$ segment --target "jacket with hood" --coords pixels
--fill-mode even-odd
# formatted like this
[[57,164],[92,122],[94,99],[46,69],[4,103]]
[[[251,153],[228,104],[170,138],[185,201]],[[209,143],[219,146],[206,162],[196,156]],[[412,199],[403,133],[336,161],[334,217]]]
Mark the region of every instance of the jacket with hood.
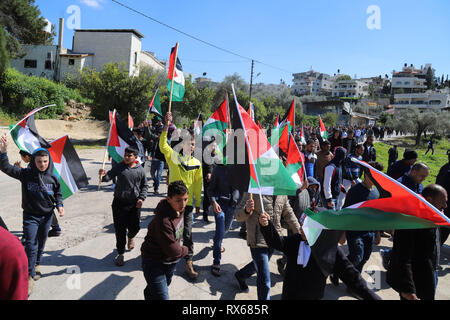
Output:
[[177,262],[182,258],[187,255],[188,251],[186,246],[181,245],[181,239],[183,238],[184,222],[184,213],[178,214],[170,205],[167,200],[161,200],[155,210],[155,216],[148,226],[148,232],[141,249],[143,259],[149,259],[156,260],[165,264],[172,264]]
[[342,148],[337,148],[334,157],[325,168],[324,177],[323,187],[324,195],[326,200],[337,199],[341,191],[342,177],[342,167],[345,157],[346,151]]
[[109,171],[108,171],[106,175],[102,177],[102,182],[107,182],[111,180],[115,177],[117,177],[117,181],[114,192],[114,198],[125,204],[135,205],[139,199],[144,200],[146,199],[148,186],[145,171],[142,165],[138,164],[132,168],[123,162],[118,164]]
[[[63,207],[63,201],[60,183],[58,177],[53,174],[54,170],[54,166],[53,161],[48,151],[43,148],[35,150],[31,158],[30,165],[26,168],[20,168],[9,164],[7,153],[0,153],[0,170],[9,176],[16,179],[20,180],[22,184],[22,209],[28,214],[38,216],[45,216],[51,214],[55,207]],[[36,153],[39,151],[44,151],[48,154],[49,160],[49,164],[47,170],[43,172],[39,171],[35,163]]]

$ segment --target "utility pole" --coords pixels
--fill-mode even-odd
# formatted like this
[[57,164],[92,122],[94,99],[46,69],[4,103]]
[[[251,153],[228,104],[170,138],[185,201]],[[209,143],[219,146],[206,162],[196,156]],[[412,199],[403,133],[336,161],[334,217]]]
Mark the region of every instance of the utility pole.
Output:
[[253,82],[254,66],[254,60],[252,60],[251,71],[250,89],[249,100],[251,103],[252,93],[252,86]]

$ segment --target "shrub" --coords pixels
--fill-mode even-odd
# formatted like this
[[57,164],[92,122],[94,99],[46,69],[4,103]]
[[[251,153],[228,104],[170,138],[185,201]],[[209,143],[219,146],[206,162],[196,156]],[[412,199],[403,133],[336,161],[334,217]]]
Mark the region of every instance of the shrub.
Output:
[[85,103],[89,101],[83,98],[77,90],[69,89],[65,85],[56,83],[47,79],[34,76],[28,76],[17,71],[11,68],[6,70],[0,82],[4,100],[3,107],[4,111],[10,114],[20,117],[35,108],[47,105],[56,104],[56,107],[47,108],[35,116],[44,119],[56,118],[59,115],[63,114],[65,110],[65,102],[72,100]]

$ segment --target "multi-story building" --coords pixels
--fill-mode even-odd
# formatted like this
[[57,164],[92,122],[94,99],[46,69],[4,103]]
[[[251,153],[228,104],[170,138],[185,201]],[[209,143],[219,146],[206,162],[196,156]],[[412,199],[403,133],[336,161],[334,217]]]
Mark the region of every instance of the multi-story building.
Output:
[[332,91],[332,97],[343,98],[347,98],[358,99],[369,95],[369,82],[355,79],[351,80],[340,80],[334,83]]
[[401,72],[394,71],[392,79],[392,93],[394,97],[394,107],[396,111],[412,107],[421,110],[419,111],[432,110],[439,110],[448,109],[450,106],[450,92],[446,90],[437,91],[427,90],[426,77],[431,66],[431,64],[427,64],[419,69],[416,69],[412,64],[408,67],[406,63]]
[[292,94],[297,95],[331,95],[333,84],[334,79],[330,75],[310,70],[310,71],[299,73],[293,74],[294,79],[293,80],[292,90]]
[[436,110],[440,111],[450,108],[450,93],[448,90],[444,90],[436,92],[430,90],[422,93],[418,93],[396,94],[394,97],[394,107],[396,111],[408,108],[416,108],[421,111],[432,110]]

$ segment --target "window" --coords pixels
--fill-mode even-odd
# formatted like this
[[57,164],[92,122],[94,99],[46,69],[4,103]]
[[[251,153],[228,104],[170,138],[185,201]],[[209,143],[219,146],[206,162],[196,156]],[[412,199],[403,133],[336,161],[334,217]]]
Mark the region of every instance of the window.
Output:
[[27,68],[36,68],[37,66],[37,60],[25,60],[24,63],[24,67]]
[[50,60],[46,60],[45,63],[45,69],[50,70],[52,69],[52,64]]
[[73,59],[69,59],[68,64],[70,65],[74,65],[75,64],[75,60]]
[[135,57],[134,61],[135,60],[134,64],[137,65],[138,61],[138,54],[139,53],[135,52],[135,56],[134,59]]
[[47,54],[47,59],[49,59],[50,60],[52,56],[52,54],[53,53],[49,52]]

